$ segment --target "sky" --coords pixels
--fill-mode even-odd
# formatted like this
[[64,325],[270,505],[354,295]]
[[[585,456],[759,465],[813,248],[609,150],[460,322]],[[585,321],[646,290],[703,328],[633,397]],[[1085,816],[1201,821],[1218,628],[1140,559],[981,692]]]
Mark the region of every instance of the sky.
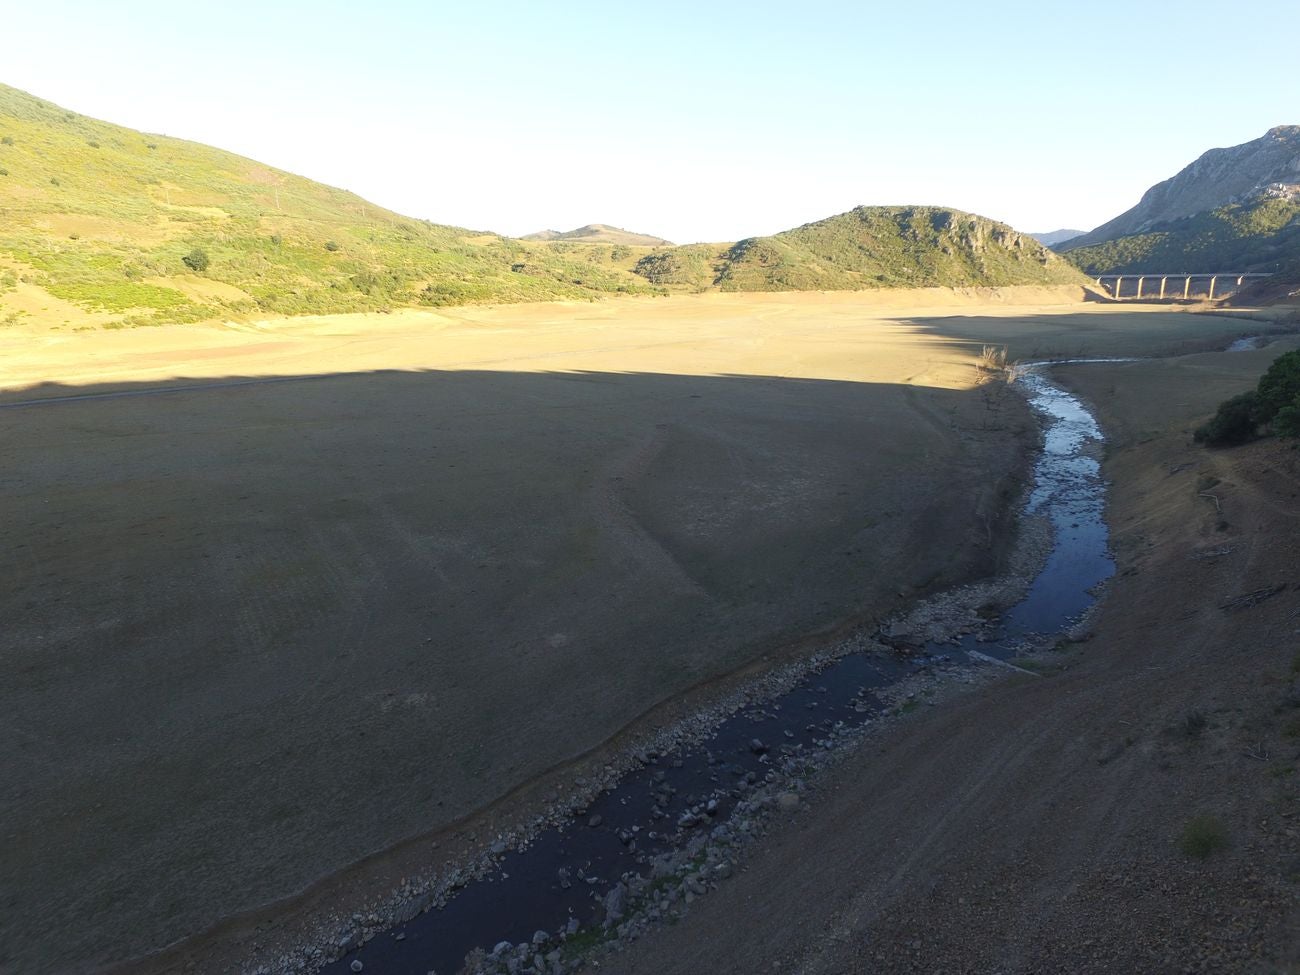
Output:
[[0,80],[77,112],[138,129],[204,142],[352,191],[392,210],[433,221],[513,235],[601,222],[682,242],[734,240],[786,229],[864,204],[934,204],[974,211],[1031,232],[1096,226],[1133,205],[1148,186],[1172,175],[1208,148],[1248,142],[1276,124],[1300,124],[1300,75],[1295,72],[1294,1],[1235,4],[1098,0],[1085,6],[1043,2],[676,2],[468,2],[231,0],[215,3],[143,0],[48,0],[10,5],[0,18]]

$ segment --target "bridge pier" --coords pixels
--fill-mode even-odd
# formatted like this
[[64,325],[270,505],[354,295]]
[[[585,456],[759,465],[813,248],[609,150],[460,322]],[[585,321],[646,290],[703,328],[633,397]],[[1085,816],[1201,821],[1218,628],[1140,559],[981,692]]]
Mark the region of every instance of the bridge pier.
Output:
[[[1094,280],[1098,287],[1110,290],[1113,299],[1124,299],[1123,286],[1126,277],[1136,278],[1133,295],[1127,296],[1140,300],[1148,295],[1146,279],[1159,280],[1158,296],[1161,301],[1171,296],[1169,280],[1183,278],[1182,300],[1191,300],[1193,281],[1200,279],[1208,279],[1206,300],[1214,300],[1221,294],[1229,294],[1243,286],[1247,280],[1268,277],[1268,273],[1256,272],[1228,272],[1172,273],[1149,272],[1138,274],[1095,275]],[[1232,282],[1223,293],[1219,287],[1219,278]]]

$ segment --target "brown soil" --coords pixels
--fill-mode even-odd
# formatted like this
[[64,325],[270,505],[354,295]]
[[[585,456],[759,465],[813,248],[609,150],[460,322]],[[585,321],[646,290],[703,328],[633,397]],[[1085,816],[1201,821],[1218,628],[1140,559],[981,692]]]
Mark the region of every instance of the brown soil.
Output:
[[[1189,431],[1221,398],[1249,387],[1274,355],[1297,344],[1293,338],[1256,353],[1201,355],[1156,362],[1068,367],[1057,373],[1097,405],[1112,440],[1105,473],[1113,480],[1109,517],[1120,570],[1086,640],[1040,657],[1045,676],[1016,676],[905,719],[830,775],[811,805],[774,832],[737,877],[694,904],[683,923],[653,933],[600,970],[629,973],[798,971],[802,973],[885,972],[1285,972],[1300,967],[1300,768],[1300,453],[1287,443],[1265,442],[1230,451],[1209,451],[1190,443]],[[1180,849],[1185,830],[1195,816],[1211,816],[1226,832],[1228,847],[1199,860]],[[1270,598],[1232,608],[1238,596],[1285,586]]]
[[[881,308],[874,296],[708,296],[704,298],[309,320],[221,330],[169,329],[78,336],[4,332],[6,403],[55,400],[0,412],[5,451],[1,654],[10,678],[0,689],[0,762],[7,771],[0,970],[69,971],[137,956],[305,890],[295,909],[259,914],[181,956],[216,971],[257,942],[291,939],[306,911],[360,902],[431,858],[427,843],[323,885],[318,881],[409,838],[440,833],[472,843],[471,817],[527,781],[543,792],[549,772],[598,748],[639,717],[725,675],[770,665],[851,621],[876,619],[918,595],[995,570],[1030,424],[1021,403],[975,381],[974,359],[982,342],[1010,343],[1014,355],[1147,351],[1222,340],[1242,327],[1226,320],[1094,306],[981,308],[980,317],[953,318],[949,308]],[[962,771],[960,755],[933,742],[902,747],[890,767]],[[1021,740],[992,718],[981,736],[1006,748]]]

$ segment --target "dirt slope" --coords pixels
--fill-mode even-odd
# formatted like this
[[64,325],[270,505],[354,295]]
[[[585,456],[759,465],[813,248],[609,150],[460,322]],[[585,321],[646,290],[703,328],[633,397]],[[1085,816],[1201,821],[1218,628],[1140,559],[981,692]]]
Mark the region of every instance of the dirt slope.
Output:
[[[1070,973],[1293,971],[1299,962],[1300,808],[1296,781],[1300,716],[1296,652],[1300,642],[1300,453],[1276,442],[1218,454],[1191,445],[1187,430],[1223,396],[1251,385],[1265,363],[1294,340],[1261,352],[1059,370],[1096,405],[1114,440],[1106,470],[1114,483],[1110,513],[1120,573],[1096,621],[1093,639],[1047,655],[1047,677],[1017,676],[906,720],[827,781],[809,809],[790,818],[738,877],[694,904],[684,923],[654,934],[601,968],[622,973],[797,971],[803,973],[883,972]],[[1203,861],[1179,850],[1183,830],[1196,814],[1216,817],[1231,845]],[[1235,612],[1221,609],[1232,597],[1284,583],[1281,594]]]

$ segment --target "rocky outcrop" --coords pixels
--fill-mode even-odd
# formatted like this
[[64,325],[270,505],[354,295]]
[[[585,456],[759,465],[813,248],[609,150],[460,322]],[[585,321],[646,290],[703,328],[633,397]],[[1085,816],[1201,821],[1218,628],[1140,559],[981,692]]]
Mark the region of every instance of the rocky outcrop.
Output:
[[1288,125],[1272,128],[1260,138],[1234,147],[1211,149],[1173,177],[1149,188],[1136,206],[1093,230],[1059,245],[1060,250],[1067,251],[1143,232],[1157,225],[1232,203],[1243,202],[1267,195],[1285,194],[1300,182],[1300,126]]

